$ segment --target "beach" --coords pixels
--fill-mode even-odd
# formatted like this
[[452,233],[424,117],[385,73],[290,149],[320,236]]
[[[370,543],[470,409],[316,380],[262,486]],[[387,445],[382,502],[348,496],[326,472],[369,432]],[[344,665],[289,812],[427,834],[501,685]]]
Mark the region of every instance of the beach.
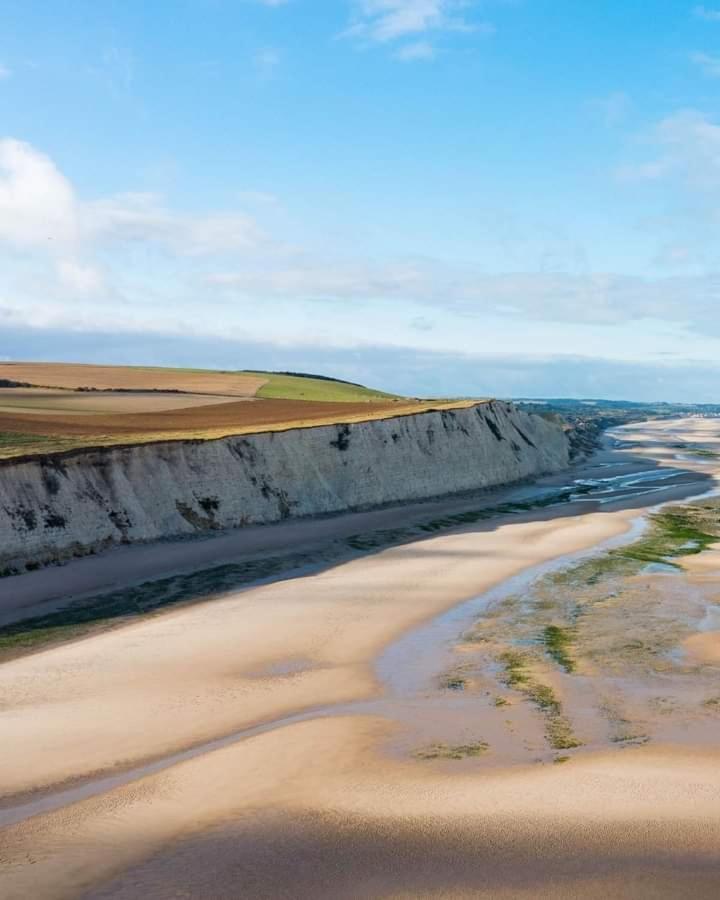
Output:
[[[708,712],[688,740],[682,711],[650,741],[601,741],[587,724],[582,746],[566,755],[543,745],[543,714],[519,691],[503,690],[506,712],[488,687],[456,691],[433,666],[463,656],[463,630],[493,607],[480,604],[444,626],[440,648],[421,643],[423,664],[408,690],[402,671],[388,677],[381,664],[400,642],[443,617],[515,579],[631,539],[647,510],[662,502],[708,492],[720,466],[711,455],[678,459],[680,443],[720,448],[712,419],[647,422],[621,430],[628,447],[601,464],[625,474],[621,455],[632,456],[627,472],[649,471],[647,494],[626,488],[605,505],[597,497],[514,513],[339,559],[198,603],[189,603],[7,660],[0,665],[0,726],[4,740],[0,785],[0,891],[5,898],[256,897],[715,897],[720,889],[720,753],[713,745],[720,722]],[[179,570],[182,545],[134,548],[91,561],[66,570],[78,596],[128,576],[135,551],[145,576]],[[0,610],[7,620],[58,606],[59,569],[22,576],[22,592]],[[720,630],[688,628],[679,638],[702,671],[683,673],[689,679],[711,679],[720,660]],[[712,547],[682,563],[692,590],[712,591],[720,564]],[[578,697],[567,695],[560,675],[546,672],[583,732],[582,698],[599,678],[587,665],[578,676]],[[309,546],[352,526],[327,519],[288,526]],[[193,545],[205,565],[234,557],[238,534]],[[364,512],[361,530],[400,524],[409,511]],[[271,528],[253,537],[252,553],[279,552]],[[422,755],[426,745],[481,747],[482,753]],[[667,484],[657,478],[671,466],[685,473]],[[411,514],[435,512],[425,505]]]

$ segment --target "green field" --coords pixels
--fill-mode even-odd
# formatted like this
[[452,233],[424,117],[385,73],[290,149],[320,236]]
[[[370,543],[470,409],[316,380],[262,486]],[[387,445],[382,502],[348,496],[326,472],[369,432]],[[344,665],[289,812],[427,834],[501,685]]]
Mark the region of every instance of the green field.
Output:
[[346,382],[301,375],[291,375],[249,371],[242,373],[264,375],[269,379],[256,393],[257,397],[263,399],[279,399],[304,400],[322,402],[368,402],[382,400],[402,399],[399,396]]
[[463,408],[477,401],[407,398],[329,377],[300,373],[251,370],[216,370],[43,363],[0,363],[0,459],[51,454],[84,448],[129,445],[176,440],[210,440],[236,435],[365,421],[414,414],[433,409]]

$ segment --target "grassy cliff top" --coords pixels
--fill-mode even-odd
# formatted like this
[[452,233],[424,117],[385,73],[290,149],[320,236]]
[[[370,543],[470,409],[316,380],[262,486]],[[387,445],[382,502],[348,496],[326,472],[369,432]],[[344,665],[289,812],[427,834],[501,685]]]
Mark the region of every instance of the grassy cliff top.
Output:
[[0,459],[45,455],[86,448],[129,445],[170,440],[205,440],[235,435],[368,420],[422,412],[434,408],[469,406],[473,401],[423,400],[402,397],[353,383],[323,376],[289,372],[225,371],[195,369],[38,363],[0,363]]

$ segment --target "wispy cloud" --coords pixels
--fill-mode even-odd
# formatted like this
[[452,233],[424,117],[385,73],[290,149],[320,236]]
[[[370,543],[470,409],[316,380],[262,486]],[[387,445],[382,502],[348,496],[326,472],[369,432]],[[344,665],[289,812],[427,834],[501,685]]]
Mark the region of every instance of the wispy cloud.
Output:
[[430,42],[424,41],[418,41],[400,47],[395,54],[396,58],[403,62],[424,61],[430,61],[436,58],[436,51],[434,47]]
[[373,41],[382,42],[395,40],[412,35],[440,30],[468,30],[472,27],[462,15],[461,11],[465,5],[454,0],[361,0],[356,16],[356,20],[347,33]]
[[[158,195],[128,192],[87,201],[47,155],[17,140],[0,142],[0,333],[10,324],[81,331],[109,329],[205,335],[234,333],[284,343],[355,347],[383,332],[391,343],[463,351],[484,340],[489,345],[553,346],[557,351],[604,328],[614,352],[641,356],[637,322],[667,322],[667,335],[647,338],[647,347],[666,350],[678,344],[678,334],[691,334],[720,355],[719,278],[713,275],[646,278],[595,272],[564,262],[541,271],[491,273],[476,263],[390,256],[379,262],[358,251],[343,258],[331,250],[290,247],[265,232],[254,218],[240,211],[191,213],[173,208]],[[665,120],[655,134],[670,164],[681,174],[697,164],[690,152],[720,159],[720,129],[693,112]],[[675,270],[689,261],[678,240],[665,259]],[[617,329],[631,329],[632,335],[618,351]]]
[[613,127],[621,123],[627,116],[632,106],[632,102],[628,94],[622,91],[615,91],[603,97],[599,97],[589,101],[588,106],[599,113],[605,125],[609,127]]
[[12,75],[12,71],[6,66],[0,63],[0,80],[8,79]]
[[369,44],[399,44],[404,41],[415,38],[413,42],[402,45],[393,55],[400,61],[429,60],[435,57],[436,51],[430,37],[444,34],[457,33],[488,35],[494,33],[494,28],[490,23],[473,20],[469,14],[475,3],[470,0],[358,0],[351,23],[342,35]]
[[705,75],[715,78],[720,77],[720,57],[713,56],[702,52],[695,52],[690,57],[691,61],[703,71]]
[[404,302],[439,310],[471,320],[491,316],[521,321],[578,323],[613,326],[644,319],[658,318],[672,322],[694,322],[709,333],[719,333],[716,306],[720,281],[714,277],[679,276],[654,279],[607,273],[530,272],[526,273],[491,274],[470,266],[448,265],[429,260],[397,262],[380,265],[359,261],[328,261],[270,269],[257,267],[209,276],[208,285],[226,290],[239,301],[261,298],[276,299],[332,300],[337,303],[356,303],[364,301]]
[[668,177],[673,177],[694,188],[700,188],[703,192],[710,188],[714,190],[720,188],[720,126],[698,110],[689,109],[679,111],[661,120],[652,130],[646,139],[657,147],[657,154],[655,158],[636,165],[622,167],[619,173],[625,179],[655,180]]
[[694,6],[693,12],[696,17],[707,21],[720,22],[720,9],[710,8],[703,5]]

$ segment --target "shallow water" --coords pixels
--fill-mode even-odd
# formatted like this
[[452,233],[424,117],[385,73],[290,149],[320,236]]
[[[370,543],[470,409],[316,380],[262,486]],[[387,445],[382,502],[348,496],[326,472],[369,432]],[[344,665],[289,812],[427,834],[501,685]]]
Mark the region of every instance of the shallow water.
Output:
[[[639,515],[628,533],[589,551],[560,558],[529,569],[491,590],[456,606],[422,626],[408,633],[388,647],[376,661],[376,673],[384,688],[384,694],[376,700],[312,708],[235,732],[115,775],[111,775],[47,794],[0,810],[0,827],[73,804],[254,736],[299,722],[327,715],[377,714],[409,724],[457,723],[477,714],[477,697],[464,696],[462,691],[439,691],[438,677],[458,662],[455,651],[459,637],[485,611],[505,598],[527,589],[542,576],[636,539],[645,527],[645,519]],[[691,470],[670,468],[636,469],[598,478],[580,477],[563,484],[520,486],[511,499],[528,501],[556,496],[576,502],[622,503],[650,493],[660,494],[683,487],[689,494],[695,486],[708,483]],[[292,677],[308,668],[304,659],[275,664],[271,672],[255,673],[259,676]],[[587,471],[628,467],[628,463],[599,462],[585,466]]]
[[[57,810],[165,770],[183,762],[264,733],[317,717],[353,714],[374,714],[409,723],[420,714],[432,723],[433,710],[427,696],[437,691],[437,677],[452,661],[452,655],[459,636],[489,607],[532,583],[543,575],[636,539],[645,527],[644,519],[638,516],[629,532],[591,550],[563,557],[530,568],[490,590],[452,608],[419,628],[412,630],[388,647],[376,661],[376,673],[385,689],[384,695],[376,700],[317,707],[243,729],[177,753],[133,768],[124,772],[84,783],[0,809],[0,827],[12,825],[37,815]],[[439,718],[462,717],[477,703],[474,699],[455,695],[449,702],[446,695],[436,699],[441,707]],[[287,677],[303,670],[302,664],[296,667],[297,660],[288,665],[278,664],[271,674]]]

